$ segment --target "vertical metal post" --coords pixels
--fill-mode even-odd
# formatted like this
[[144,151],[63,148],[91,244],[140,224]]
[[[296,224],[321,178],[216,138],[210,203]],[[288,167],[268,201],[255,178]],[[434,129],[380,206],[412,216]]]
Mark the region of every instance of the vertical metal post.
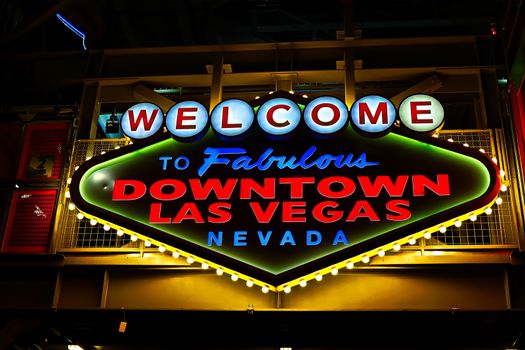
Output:
[[218,104],[222,101],[222,87],[223,67],[224,59],[221,53],[214,57],[213,66],[212,78],[210,96],[210,111]]
[[109,284],[109,274],[107,269],[104,270],[103,283],[101,293],[100,308],[104,309],[105,308],[107,307],[107,300]]
[[345,96],[345,104],[349,110],[356,99],[355,78],[355,70],[354,63],[355,55],[353,51],[347,48],[344,53],[344,74]]
[[62,270],[58,270],[57,272],[55,285],[52,303],[52,308],[56,309],[58,306],[60,298],[61,293],[62,281]]
[[86,83],[83,88],[82,97],[80,108],[80,119],[77,134],[79,138],[95,138],[97,127],[97,119],[100,112],[100,92],[101,88],[99,82],[93,83]]

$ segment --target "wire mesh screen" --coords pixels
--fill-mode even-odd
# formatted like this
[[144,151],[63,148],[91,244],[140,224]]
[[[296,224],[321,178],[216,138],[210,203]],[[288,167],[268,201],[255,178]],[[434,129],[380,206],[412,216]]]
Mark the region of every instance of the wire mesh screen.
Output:
[[[427,249],[459,248],[499,246],[516,246],[517,242],[516,235],[516,226],[513,217],[513,206],[508,191],[500,194],[503,200],[501,204],[493,206],[493,211],[491,215],[481,214],[475,222],[468,221],[463,223],[461,227],[451,227],[444,233],[437,233],[423,243]],[[69,200],[66,200],[63,216],[61,248],[139,248],[139,243],[130,241],[127,235],[120,237],[116,233],[112,228],[107,231],[99,224],[91,225],[88,219],[77,219],[77,210],[68,210]],[[440,138],[453,140],[477,149],[482,149],[490,157],[504,158],[504,155],[496,154],[496,144],[491,130],[474,130],[452,131],[448,130],[440,132]],[[89,158],[127,144],[125,139],[106,139],[104,140],[88,140],[78,141],[75,146],[70,165],[70,173],[83,162]]]
[[[492,206],[492,212],[490,215],[484,214],[477,217],[476,221],[464,221],[460,227],[449,227],[445,233],[438,232],[425,244],[428,249],[435,245],[440,249],[446,246],[487,246],[491,245],[504,246],[514,246],[517,244],[515,223],[513,217],[511,197],[508,192],[500,192],[500,196],[502,200],[501,204]],[[488,157],[502,160],[505,155],[497,154],[493,134],[491,130],[465,130],[461,131],[450,130],[440,132],[439,137],[456,143],[460,143],[476,149],[482,150]]]
[[[62,216],[62,223],[59,228],[62,232],[60,246],[62,248],[138,248],[140,243],[130,241],[129,236],[125,235],[119,236],[116,231],[112,228],[105,230],[103,225],[97,223],[92,225],[89,219],[85,218],[78,218],[78,213],[72,205],[70,200],[66,199]],[[77,166],[92,157],[96,156],[127,144],[127,139],[105,139],[101,140],[82,140],[76,142],[69,166],[69,179]]]

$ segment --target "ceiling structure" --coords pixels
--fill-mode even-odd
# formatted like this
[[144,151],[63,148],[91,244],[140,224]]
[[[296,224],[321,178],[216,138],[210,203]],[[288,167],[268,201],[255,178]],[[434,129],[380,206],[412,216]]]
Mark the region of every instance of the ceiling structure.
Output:
[[37,52],[82,50],[82,40],[62,24],[55,15],[60,14],[86,36],[86,48],[91,49],[179,46],[184,45],[215,45],[239,43],[261,43],[336,39],[338,31],[351,27],[359,31],[355,33],[363,38],[409,37],[459,35],[486,35],[490,33],[492,22],[500,31],[513,0],[476,1],[434,0],[430,1],[420,0],[326,0],[322,1],[278,0],[181,0],[177,1],[157,0],[131,2],[123,0],[31,1],[4,0],[0,6],[0,16],[2,23],[0,30],[0,49],[5,52]]

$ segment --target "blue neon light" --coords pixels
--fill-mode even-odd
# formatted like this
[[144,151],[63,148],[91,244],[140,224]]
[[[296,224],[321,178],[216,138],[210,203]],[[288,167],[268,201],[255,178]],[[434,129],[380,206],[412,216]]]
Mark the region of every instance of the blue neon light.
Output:
[[[288,157],[281,155],[273,156],[273,148],[267,148],[258,159],[253,159],[245,154],[248,152],[243,148],[217,148],[207,147],[203,152],[207,156],[198,170],[198,175],[203,176],[206,171],[212,166],[219,165],[228,165],[234,170],[251,170],[257,168],[258,170],[265,171],[275,165],[278,169],[294,169],[298,168],[307,169],[314,167],[321,169],[325,169],[332,165],[339,169],[346,167],[348,168],[357,167],[361,169],[366,167],[379,165],[379,162],[371,162],[366,159],[366,153],[362,153],[356,157],[353,153],[337,155],[328,154],[314,155],[317,150],[316,146],[312,146],[299,157],[295,156]],[[233,159],[234,160],[224,157],[228,155],[238,156]]]
[[86,37],[85,34],[78,29],[72,24],[68,21],[62,16],[58,13],[56,15],[59,20],[69,29],[75,34],[78,36],[82,39],[82,43],[84,50],[88,50],[87,49],[85,42]]

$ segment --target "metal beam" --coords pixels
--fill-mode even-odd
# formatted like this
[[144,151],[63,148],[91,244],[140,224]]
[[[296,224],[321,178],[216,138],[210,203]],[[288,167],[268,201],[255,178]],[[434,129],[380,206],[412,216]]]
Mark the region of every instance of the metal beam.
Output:
[[141,84],[137,84],[133,90],[133,96],[140,100],[154,103],[161,108],[165,112],[169,110],[175,103],[175,102],[157,93],[151,89]]
[[440,88],[443,84],[441,80],[437,75],[433,74],[433,75],[419,82],[407,89],[390,98],[391,102],[397,107],[402,101],[402,100],[411,95],[418,93],[430,93],[435,91]]

